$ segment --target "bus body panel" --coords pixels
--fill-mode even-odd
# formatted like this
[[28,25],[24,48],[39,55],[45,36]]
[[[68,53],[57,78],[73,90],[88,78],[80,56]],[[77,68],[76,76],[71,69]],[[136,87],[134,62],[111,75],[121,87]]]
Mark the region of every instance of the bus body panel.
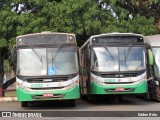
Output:
[[[92,93],[90,94],[142,94],[147,92],[147,83],[148,82],[144,81],[143,82],[137,85],[115,85],[101,86],[97,84],[94,82],[92,83],[91,87],[92,91],[91,89]],[[115,90],[117,88],[131,89],[131,91],[127,92],[120,91],[118,92],[114,92],[116,91],[112,92],[107,91],[110,90]]]
[[[76,84],[76,86],[68,90],[54,90],[47,92],[48,91],[31,92],[27,92],[22,89],[23,88],[18,88],[17,91],[17,100],[20,101],[32,101],[47,100],[61,100],[74,99],[78,99],[80,96],[79,92],[79,88]],[[48,98],[50,97],[46,98],[48,97],[43,97],[43,93],[44,95],[45,93],[49,93],[53,94],[53,98]],[[60,98],[56,98],[56,97],[54,98],[55,95],[58,95],[56,94],[64,96]],[[32,96],[41,96],[41,98],[35,98]]]
[[17,36],[16,40],[17,60],[17,65],[16,72],[17,76],[16,80],[17,84],[17,100],[20,101],[27,101],[54,100],[59,100],[76,99],[80,98],[79,83],[79,73],[77,49],[77,45],[76,38],[75,34],[65,33],[41,32],[43,33],[36,33]]
[[[81,95],[87,95],[89,98],[89,95],[97,95],[122,94],[138,94],[145,95],[148,91],[147,83],[146,62],[146,58],[145,47],[142,35],[130,33],[112,33],[108,34],[103,34],[91,36],[82,46],[80,49],[80,59],[81,65],[80,63],[80,68],[82,72],[80,75],[81,75],[80,80]],[[92,64],[93,59],[95,62],[92,52],[94,47],[95,48],[104,54],[99,54],[99,58],[103,59],[102,58],[102,55],[108,54],[112,60],[109,61],[112,62],[114,61],[114,55],[112,49],[109,52],[108,48],[113,47],[117,49],[118,55],[118,59],[119,66],[116,66],[115,67],[114,69],[117,69],[117,70],[118,71],[109,71],[110,67],[107,67],[103,68],[107,70],[108,71],[100,71],[100,69],[103,70],[103,69],[99,68],[99,70],[95,69],[94,71]],[[120,71],[120,59],[124,59],[125,57],[127,58],[130,53],[131,48],[135,46],[134,50],[135,50],[139,47],[141,50],[142,55],[141,56],[143,64],[142,68],[138,68],[137,71],[131,70],[132,69],[136,69],[132,66],[139,63],[136,63],[134,59],[130,60],[134,62],[128,64],[132,64],[130,65],[131,71],[124,70]],[[114,75],[120,74],[118,75],[128,74],[130,77],[120,77],[122,78],[115,77],[117,78],[111,77],[107,77],[107,75],[111,75],[109,74],[116,76]],[[108,83],[110,84],[105,83],[105,79],[116,80],[112,83]],[[124,90],[129,89],[132,91],[114,91],[116,88],[116,90],[119,88],[123,88]],[[129,47],[128,51],[122,52],[122,48],[124,48],[125,47]],[[129,75],[130,73],[131,73],[141,74],[133,77]],[[92,73],[92,71],[97,72],[97,76],[95,75],[94,81],[93,79],[94,73]],[[123,57],[119,54],[122,53],[127,55]],[[128,38],[128,42],[125,38],[123,42],[123,36]],[[104,74],[106,75],[106,77],[98,77]],[[145,73],[139,73],[142,69]],[[110,40],[108,43],[106,38],[109,38]],[[129,40],[131,36],[133,39],[131,39],[131,43]],[[120,39],[118,40],[120,41],[116,42],[116,38]],[[134,56],[135,56],[140,53],[138,51],[136,55],[135,53]],[[128,81],[132,78],[132,83]],[[132,40],[137,37],[137,40]],[[97,63],[93,62],[94,64],[97,65]],[[114,37],[111,40],[110,37]],[[105,49],[99,49],[103,47]],[[143,77],[143,80],[141,80],[141,77]],[[89,77],[86,77],[86,73],[87,75]],[[114,85],[114,82],[118,82],[116,83]],[[127,83],[122,83],[124,82],[129,82]],[[108,51],[108,52],[104,52],[104,51]],[[120,37],[121,39],[117,38]],[[106,64],[103,65],[107,65],[107,62]],[[118,68],[119,67],[119,72]]]
[[[91,73],[91,93],[89,94],[131,94],[142,93],[146,93],[147,91],[146,73],[147,72],[144,72],[144,73],[136,77],[117,78],[103,78],[95,75]],[[124,91],[122,90],[117,92],[116,90],[117,88],[121,88],[125,90]],[[110,84],[107,84],[108,83]],[[118,84],[115,84],[116,83]]]
[[149,92],[150,98],[155,100],[160,101],[160,71],[159,73],[160,66],[159,61],[160,55],[159,57],[160,53],[160,34],[158,34],[156,35],[144,36],[146,45],[147,47],[148,56],[148,60],[149,70],[148,68],[149,76],[150,80],[148,82]]
[[[20,101],[24,101],[47,100],[55,100],[72,99],[78,99],[80,97],[79,88],[79,75],[78,75],[72,79],[68,80],[64,82],[58,82],[40,83],[30,83],[23,81],[18,78],[16,78],[17,80],[17,100]],[[43,95],[45,94],[53,94],[53,96],[49,97],[44,97]],[[57,89],[53,89],[53,87],[57,87]],[[58,89],[58,87],[63,87],[60,89]],[[46,89],[51,88],[48,90]]]

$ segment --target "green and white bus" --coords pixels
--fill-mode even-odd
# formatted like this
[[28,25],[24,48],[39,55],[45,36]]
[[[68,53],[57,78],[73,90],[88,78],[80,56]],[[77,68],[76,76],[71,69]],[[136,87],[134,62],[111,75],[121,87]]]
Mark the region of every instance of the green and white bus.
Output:
[[21,102],[21,107],[27,107],[29,102],[33,101],[52,100],[65,100],[69,102],[73,107],[75,104],[75,99],[80,98],[79,85],[79,71],[78,62],[77,47],[76,38],[74,34],[62,33],[43,32],[41,33],[30,34],[18,36],[16,39],[17,63],[16,71],[17,93],[17,100]]
[[144,95],[144,96],[148,95],[147,92],[147,84],[146,61],[146,56],[144,40],[142,35],[130,33],[112,33],[108,34],[101,34],[92,36],[84,43],[80,49],[80,74],[81,72],[80,79],[80,90],[82,97],[86,94],[90,100],[93,96],[102,95],[116,95],[120,97],[127,94]]
[[150,73],[150,78],[154,78],[152,79],[148,82],[149,94],[151,99],[156,99],[154,100],[160,101],[160,35],[152,35],[150,36],[144,36],[145,40],[146,43],[148,47],[147,46],[148,50],[148,64],[149,66],[148,73]]

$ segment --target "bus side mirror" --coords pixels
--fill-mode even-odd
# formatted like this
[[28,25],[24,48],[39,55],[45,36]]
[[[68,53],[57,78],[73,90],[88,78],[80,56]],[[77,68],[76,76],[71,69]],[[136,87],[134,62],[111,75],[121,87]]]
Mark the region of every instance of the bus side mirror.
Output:
[[14,68],[16,67],[16,47],[15,44],[11,50],[10,55],[10,59],[11,67]]
[[154,57],[152,52],[149,48],[148,51],[148,61],[149,65],[154,65]]

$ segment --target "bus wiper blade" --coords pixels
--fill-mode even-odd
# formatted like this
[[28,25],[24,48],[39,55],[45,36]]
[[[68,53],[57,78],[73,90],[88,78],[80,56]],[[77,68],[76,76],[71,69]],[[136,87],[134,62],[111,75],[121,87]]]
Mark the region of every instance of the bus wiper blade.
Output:
[[125,57],[125,62],[128,58],[128,56],[131,50],[132,46],[130,43],[126,56]]
[[54,57],[52,52],[52,65],[53,67],[53,63],[54,63],[57,56],[60,50],[62,49],[63,45],[60,45],[55,54],[54,53]]
[[106,46],[105,48],[113,61],[114,61],[114,58],[112,54]]
[[43,67],[43,62],[42,58],[37,52],[35,49],[32,49],[33,53],[35,54],[42,64],[42,69]]

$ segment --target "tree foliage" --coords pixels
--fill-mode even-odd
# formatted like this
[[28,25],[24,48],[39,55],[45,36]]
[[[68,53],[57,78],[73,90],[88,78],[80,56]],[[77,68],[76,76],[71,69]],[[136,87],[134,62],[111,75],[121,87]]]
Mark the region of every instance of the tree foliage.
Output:
[[158,0],[97,0],[4,0],[0,0],[0,53],[1,51],[0,61],[2,62],[4,58],[3,54],[6,54],[9,49],[15,44],[15,40],[16,36],[24,34],[39,32],[45,31],[62,32],[75,33],[78,41],[78,45],[81,46],[89,36],[102,33],[119,32],[130,32],[137,33],[145,35],[154,34],[160,33],[160,1]]
[[0,27],[1,25],[0,32],[1,36],[0,37],[0,47],[11,46],[15,43],[15,37],[19,35],[38,32],[44,31],[63,32],[68,32],[75,33],[77,37],[78,41],[86,40],[90,36],[96,34],[110,32],[131,32],[138,33],[146,35],[159,33],[158,25],[160,20],[160,12],[159,14],[160,6],[160,2],[157,0],[113,0],[84,0],[86,1],[78,0],[20,0],[8,0],[0,2]]
[[1,41],[0,47],[9,46],[11,47],[15,42],[15,37],[19,35],[38,32],[44,31],[63,32],[75,33],[78,40],[79,46],[90,36],[96,34],[112,32],[131,32],[143,34],[145,35],[159,33],[158,27],[159,29],[158,24],[160,16],[159,9],[160,2],[156,0],[115,0],[84,0],[86,1],[78,0],[20,0],[8,0],[0,2],[1,9],[0,16],[1,14],[0,23],[1,26],[0,31],[0,43]]
[[[106,4],[107,6],[111,6],[111,7],[115,13],[118,17],[118,18],[128,20],[137,18],[137,21],[144,20],[145,20],[143,25],[145,29],[146,28],[145,26],[149,25],[149,28],[152,28],[148,30],[150,31],[149,33],[147,28],[145,32],[140,32],[145,35],[152,34],[156,34],[160,33],[160,1],[158,0],[115,0],[117,1],[109,0],[101,0],[101,4],[103,5]],[[142,25],[137,22],[135,25]],[[147,25],[146,23],[147,21]],[[149,23],[151,24],[148,24]]]

